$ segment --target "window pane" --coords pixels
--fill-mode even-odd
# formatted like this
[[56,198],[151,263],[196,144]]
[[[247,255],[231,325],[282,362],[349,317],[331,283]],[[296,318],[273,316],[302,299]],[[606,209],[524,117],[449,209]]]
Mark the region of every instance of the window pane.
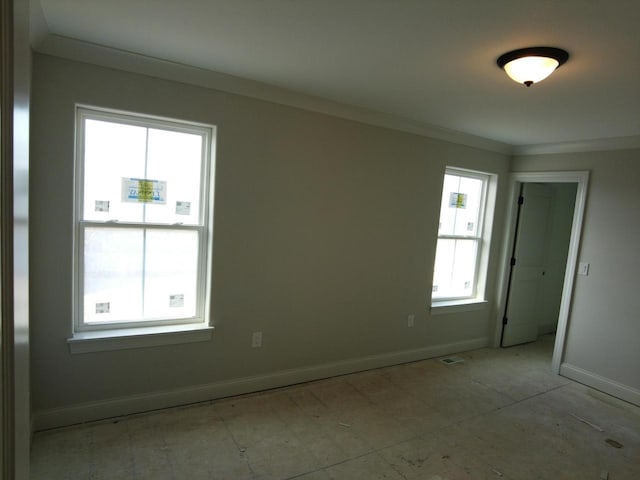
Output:
[[94,323],[131,320],[142,317],[143,229],[87,228],[84,231],[84,322]]
[[123,321],[154,320],[166,318],[189,318],[196,316],[198,253],[198,231],[150,230],[125,228],[85,228],[84,309],[85,322],[93,323]]
[[199,135],[150,128],[149,133],[149,145],[147,170],[146,174],[148,178],[162,181],[166,181],[166,192],[167,196],[165,205],[147,205],[146,222],[196,224],[200,223],[201,172],[203,137]]
[[482,189],[483,183],[480,179],[464,177],[460,177],[459,192],[464,195],[465,203],[464,208],[460,208],[454,209],[457,211],[454,232],[455,235],[463,235],[476,236],[479,216],[480,205],[482,197]]
[[[87,220],[133,222],[200,224],[201,177],[203,140],[202,135],[128,125],[107,121],[87,119],[85,123],[84,192],[83,219]],[[149,179],[166,182],[166,203],[161,204],[128,202],[122,200],[123,178]]]
[[450,197],[452,193],[458,192],[459,188],[459,183],[460,177],[446,174],[444,179],[441,203],[440,218],[440,222],[438,234],[441,235],[452,235],[454,231],[457,209],[450,206]]
[[83,219],[103,221],[116,219],[120,221],[141,222],[143,217],[143,204],[122,202],[122,178],[145,178],[146,128],[105,121],[86,119],[84,135],[84,158]]
[[478,241],[470,239],[438,239],[435,264],[432,299],[469,297],[473,295],[475,286],[474,282]]
[[146,236],[144,314],[146,319],[175,318],[187,318],[196,316],[196,302],[198,263],[198,232],[194,231],[153,230],[147,230]]
[[483,180],[479,179],[446,174],[444,179],[440,215],[439,235],[454,235],[477,236],[480,208],[482,197]]

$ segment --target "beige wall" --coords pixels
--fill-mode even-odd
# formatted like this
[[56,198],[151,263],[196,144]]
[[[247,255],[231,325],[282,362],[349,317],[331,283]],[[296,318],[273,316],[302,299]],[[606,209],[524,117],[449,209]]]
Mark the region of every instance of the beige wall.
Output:
[[[278,385],[273,372],[299,371],[298,379],[313,378],[318,366],[342,362],[344,372],[365,364],[355,360],[374,357],[379,365],[485,341],[492,335],[496,316],[493,302],[484,310],[430,317],[428,305],[443,170],[446,164],[497,173],[500,179],[487,294],[493,300],[497,255],[504,211],[504,191],[509,159],[503,155],[212,90],[36,54],[34,65],[31,190],[31,301],[33,401],[36,414],[52,417],[65,410],[59,419],[94,419],[100,403],[121,402],[120,413],[144,409],[146,398],[168,392],[252,378],[263,378],[262,387]],[[209,342],[71,355],[65,340],[71,336],[71,296],[74,106],[78,103],[113,108],[214,124],[218,127],[213,274],[213,339]],[[512,171],[591,170],[592,174],[579,260],[591,263],[590,276],[576,279],[564,363],[632,390],[640,389],[637,313],[640,309],[636,276],[640,229],[633,223],[638,211],[639,150],[577,154],[526,156],[513,159]],[[264,348],[250,349],[252,331],[264,331]],[[415,312],[416,327],[408,329],[405,317]],[[178,403],[185,397],[168,395],[165,404]],[[195,400],[212,391],[204,387]],[[134,407],[128,398],[142,398]],[[403,358],[398,352],[414,352]]]
[[[428,307],[443,174],[446,164],[498,173],[501,187],[508,169],[507,156],[230,94],[36,54],[34,65],[32,144],[32,263],[33,395],[36,414],[92,402],[172,390],[365,357],[488,339],[494,324],[493,302],[485,310],[430,317]],[[76,355],[70,355],[65,341],[72,334],[71,299],[74,103],[107,107],[213,124],[218,127],[213,260],[213,341],[207,342]],[[250,349],[251,332],[263,331],[263,349]],[[489,296],[493,298],[495,254],[490,263]],[[416,327],[407,329],[407,314],[416,313]],[[496,219],[503,217],[500,189]],[[491,251],[500,251],[496,240]],[[501,221],[493,231],[502,232]]]
[[640,225],[638,221],[640,209],[640,150],[619,150],[568,154],[525,156],[514,158],[512,171],[590,170],[591,174],[583,228],[579,261],[590,263],[589,276],[576,276],[563,364],[575,378],[636,402],[640,399],[640,302],[638,273],[640,269]]

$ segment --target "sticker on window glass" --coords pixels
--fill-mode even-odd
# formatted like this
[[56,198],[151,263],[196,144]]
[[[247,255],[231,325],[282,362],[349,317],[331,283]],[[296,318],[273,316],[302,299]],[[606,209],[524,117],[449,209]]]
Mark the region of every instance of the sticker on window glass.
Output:
[[474,229],[474,222],[468,222],[467,225],[467,231],[473,231]]
[[450,195],[449,205],[450,207],[462,209],[466,208],[467,194],[462,193],[452,192]]
[[166,181],[153,180],[149,179],[127,178],[122,178],[122,202],[132,203],[166,204]]
[[464,288],[466,289],[470,288],[471,284],[471,282],[469,281],[465,281],[464,284]]
[[96,303],[96,314],[109,313],[110,313],[110,303],[108,302],[99,302],[101,303]]
[[109,212],[109,201],[105,201],[97,200],[95,202],[95,211],[98,212]]
[[176,204],[176,212],[174,212],[178,215],[190,215],[190,202],[184,201],[177,201]]
[[438,290],[438,285],[433,285],[432,288],[432,292],[437,292]]
[[170,301],[169,303],[172,308],[180,307],[184,307],[184,294],[173,294],[175,295],[170,295]]

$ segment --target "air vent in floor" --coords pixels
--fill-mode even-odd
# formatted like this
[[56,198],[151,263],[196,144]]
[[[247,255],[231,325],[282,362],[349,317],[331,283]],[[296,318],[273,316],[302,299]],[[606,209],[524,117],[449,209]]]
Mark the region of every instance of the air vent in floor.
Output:
[[444,357],[437,360],[441,362],[441,363],[448,364],[446,365],[464,362],[464,360],[462,357],[454,356],[447,356],[449,357]]

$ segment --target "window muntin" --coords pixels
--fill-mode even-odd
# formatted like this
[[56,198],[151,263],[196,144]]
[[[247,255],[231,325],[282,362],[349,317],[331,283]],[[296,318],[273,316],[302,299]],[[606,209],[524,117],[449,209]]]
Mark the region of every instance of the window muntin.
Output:
[[[189,323],[207,323],[208,283],[211,244],[210,225],[210,149],[213,127],[78,107],[77,132],[77,190],[75,210],[76,225],[75,286],[75,331]],[[138,187],[137,198],[127,198],[131,185]]]
[[483,224],[489,175],[454,169],[447,169],[444,178],[441,204],[432,293],[432,302],[469,299],[477,296],[479,268],[483,244]]

